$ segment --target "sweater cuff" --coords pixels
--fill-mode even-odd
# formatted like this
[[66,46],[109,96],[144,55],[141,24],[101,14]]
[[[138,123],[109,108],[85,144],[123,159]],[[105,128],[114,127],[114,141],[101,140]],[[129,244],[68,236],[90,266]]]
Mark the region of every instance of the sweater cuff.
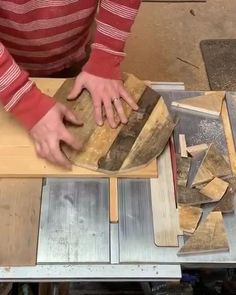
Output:
[[97,76],[104,78],[117,80],[121,80],[121,76],[120,65],[124,57],[111,54],[101,50],[97,49],[94,48],[87,63],[84,66],[82,70],[91,74]]
[[35,86],[33,86],[30,90],[29,92],[25,93],[23,97],[21,99],[11,111],[12,115],[27,129],[30,130],[55,104],[57,102],[52,98],[44,94]]

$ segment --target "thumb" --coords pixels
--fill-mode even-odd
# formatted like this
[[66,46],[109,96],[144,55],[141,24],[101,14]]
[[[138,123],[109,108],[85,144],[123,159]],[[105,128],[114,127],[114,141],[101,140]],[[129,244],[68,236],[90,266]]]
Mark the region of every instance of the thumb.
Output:
[[83,122],[79,116],[79,115],[76,114],[72,111],[68,109],[66,109],[63,114],[66,121],[71,123],[75,125],[83,125]]
[[76,98],[81,92],[84,86],[83,83],[83,78],[80,73],[80,75],[76,78],[76,79],[72,89],[69,94],[67,98],[68,100],[72,100]]

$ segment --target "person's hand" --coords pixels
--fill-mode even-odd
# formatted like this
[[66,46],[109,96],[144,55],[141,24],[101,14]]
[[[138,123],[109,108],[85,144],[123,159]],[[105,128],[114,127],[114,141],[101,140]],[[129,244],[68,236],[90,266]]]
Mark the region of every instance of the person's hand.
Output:
[[123,85],[122,81],[102,78],[88,73],[87,72],[83,72],[78,75],[74,84],[73,88],[68,96],[68,99],[75,99],[79,95],[83,88],[86,88],[90,93],[92,97],[94,106],[94,112],[96,123],[101,126],[103,123],[103,108],[104,108],[106,116],[111,127],[116,129],[117,125],[117,121],[116,119],[117,115],[122,123],[127,124],[127,119],[122,104],[122,99],[129,104],[132,109],[137,110],[138,106],[137,105],[130,95],[125,89]]
[[40,121],[30,130],[30,134],[34,141],[36,151],[38,156],[47,160],[51,162],[65,167],[69,169],[72,167],[70,162],[63,153],[60,148],[60,142],[63,141],[74,149],[79,151],[82,147],[82,144],[66,129],[63,123],[63,119],[74,124],[79,125],[83,125],[79,118],[71,111],[63,105],[57,102]]

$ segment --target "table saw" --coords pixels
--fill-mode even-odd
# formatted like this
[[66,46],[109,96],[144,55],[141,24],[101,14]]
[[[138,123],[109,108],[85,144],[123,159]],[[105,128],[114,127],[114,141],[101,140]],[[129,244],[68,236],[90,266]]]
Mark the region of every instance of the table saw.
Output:
[[[218,266],[225,267],[235,267],[236,259],[236,214],[225,215],[224,220],[231,251],[227,253],[207,254],[182,257],[177,257],[177,252],[184,242],[183,236],[178,237],[180,247],[158,247],[154,244],[153,229],[153,222],[150,189],[150,179],[133,179],[124,178],[118,179],[119,213],[118,223],[109,223],[109,181],[108,177],[98,178],[45,178],[43,182],[42,197],[37,253],[37,266],[0,267],[0,281],[49,281],[56,280],[60,281],[87,280],[96,281],[100,280],[105,281],[133,281],[176,280],[181,278],[181,266],[210,267]],[[203,142],[210,143],[213,139],[221,151],[227,154],[228,148],[221,120],[203,115],[193,116],[191,114],[171,109],[171,101],[198,95],[204,92],[185,91],[183,83],[151,83],[152,88],[161,94],[173,115],[178,115],[181,119],[174,132],[174,140],[177,147],[180,133],[184,133],[190,145],[194,145]],[[43,85],[46,80],[37,78],[38,85]],[[210,209],[210,205],[204,212],[205,216]],[[47,88],[50,94],[50,83]],[[63,82],[59,79],[58,84]]]

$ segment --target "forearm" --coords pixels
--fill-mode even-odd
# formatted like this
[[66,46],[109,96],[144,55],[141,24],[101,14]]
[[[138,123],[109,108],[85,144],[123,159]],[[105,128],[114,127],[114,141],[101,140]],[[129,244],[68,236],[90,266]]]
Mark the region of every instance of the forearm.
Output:
[[30,129],[34,126],[49,109],[54,105],[54,101],[47,96],[41,93],[39,89],[35,86],[33,82],[29,80],[28,73],[20,68],[16,63],[2,43],[0,41],[0,102],[5,110],[6,111],[11,113],[25,128]]
[[102,0],[99,8],[99,12],[97,18],[97,28],[90,58],[87,64],[85,65],[84,70],[92,74],[111,79],[120,79],[120,64],[125,57],[124,48],[125,44],[130,32],[138,11],[141,1],[137,0],[132,1],[132,0],[127,1],[121,0]]

